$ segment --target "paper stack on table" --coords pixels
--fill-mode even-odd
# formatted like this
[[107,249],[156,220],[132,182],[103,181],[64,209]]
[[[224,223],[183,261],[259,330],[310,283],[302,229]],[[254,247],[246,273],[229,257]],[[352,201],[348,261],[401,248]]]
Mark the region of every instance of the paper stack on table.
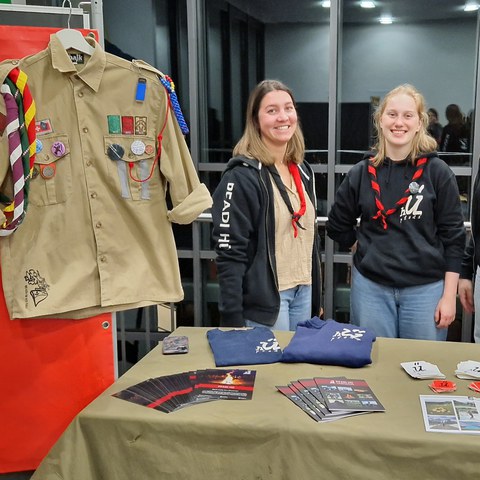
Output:
[[440,371],[436,365],[425,361],[415,361],[411,362],[404,362],[400,364],[404,369],[411,377],[419,379],[433,379],[437,378],[442,379],[446,378],[444,374]]
[[455,370],[455,374],[458,378],[465,379],[480,379],[480,362],[470,360],[466,361],[463,361],[457,364],[457,369]]

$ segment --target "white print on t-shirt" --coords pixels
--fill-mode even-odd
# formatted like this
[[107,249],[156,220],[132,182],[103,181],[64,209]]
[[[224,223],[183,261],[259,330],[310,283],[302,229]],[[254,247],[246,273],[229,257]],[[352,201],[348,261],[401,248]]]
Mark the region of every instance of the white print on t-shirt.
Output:
[[281,349],[276,338],[271,338],[266,341],[260,341],[260,345],[257,345],[256,349],[256,353],[277,352]]
[[[413,197],[413,195],[410,195],[404,207],[401,208],[400,217],[400,222],[407,220],[413,219],[417,219],[421,218],[423,211],[419,210],[419,206],[423,199],[423,195],[419,195],[421,194],[425,186],[424,184],[419,188],[419,192]],[[415,198],[415,203],[411,207],[412,198]]]
[[331,341],[343,339],[350,339],[358,341],[362,341],[361,340],[366,332],[367,331],[356,328],[351,329],[351,328],[344,327],[342,331],[338,331],[332,336]]

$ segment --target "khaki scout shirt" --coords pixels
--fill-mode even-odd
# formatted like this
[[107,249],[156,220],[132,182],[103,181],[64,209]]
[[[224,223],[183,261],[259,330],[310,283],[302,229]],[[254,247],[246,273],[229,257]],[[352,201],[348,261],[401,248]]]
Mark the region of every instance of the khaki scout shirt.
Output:
[[[200,183],[187,147],[172,110],[167,112],[167,94],[157,75],[151,70],[104,52],[98,43],[89,40],[95,49],[91,57],[84,55],[84,63],[74,65],[57,37],[53,34],[46,50],[18,61],[6,61],[0,64],[0,84],[13,67],[18,66],[28,75],[28,84],[36,104],[37,137],[42,146],[35,159],[34,177],[30,182],[29,206],[24,221],[12,235],[0,238],[1,264],[4,292],[11,318],[55,317],[64,318],[83,318],[101,313],[182,300],[183,294],[171,222],[189,224],[205,209],[211,206],[211,198],[205,186]],[[7,142],[4,133],[0,146],[0,184],[8,185],[9,167]],[[150,179],[142,183],[137,180],[148,178],[159,146],[156,140],[164,125],[161,155]],[[144,102],[134,101],[139,78],[146,79],[146,95]],[[121,159],[113,160],[106,154],[113,143],[122,146],[125,153]],[[166,201],[167,185],[173,208],[168,211]]]

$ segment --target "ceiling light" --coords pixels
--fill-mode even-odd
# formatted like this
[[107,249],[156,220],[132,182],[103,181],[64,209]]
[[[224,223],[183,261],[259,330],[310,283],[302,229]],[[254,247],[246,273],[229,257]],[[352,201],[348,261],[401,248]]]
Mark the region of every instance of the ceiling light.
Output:
[[471,11],[475,11],[479,9],[479,6],[477,2],[475,1],[470,1],[466,3],[464,7],[464,11],[468,12]]
[[375,8],[375,3],[372,1],[370,1],[364,0],[360,2],[360,7],[363,8],[367,8],[367,9],[371,8]]
[[383,15],[379,20],[380,23],[385,25],[394,23],[393,22],[393,18],[389,15]]
[[321,2],[321,6],[325,8],[330,8],[331,5],[331,1],[329,0],[325,0]]

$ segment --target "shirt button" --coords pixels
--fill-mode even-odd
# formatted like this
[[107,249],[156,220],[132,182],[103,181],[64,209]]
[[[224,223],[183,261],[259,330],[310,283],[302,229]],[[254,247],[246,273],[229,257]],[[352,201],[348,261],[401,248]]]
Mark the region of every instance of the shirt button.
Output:
[[78,98],[79,96],[80,98],[83,97],[84,93],[83,95],[83,92],[79,92],[78,94]]
[[92,192],[90,195],[91,198],[95,199],[97,196],[96,192]]
[[106,256],[102,255],[100,258],[100,261],[103,263],[105,263],[107,260]]
[[96,224],[96,228],[101,228],[102,226],[102,222],[97,222]]
[[84,129],[83,127],[83,132],[86,133],[88,133],[88,129],[86,126]]
[[13,65],[17,65],[19,63],[18,60],[13,60],[12,63]]
[[91,166],[92,165],[92,161],[88,160],[86,163],[86,166]]

